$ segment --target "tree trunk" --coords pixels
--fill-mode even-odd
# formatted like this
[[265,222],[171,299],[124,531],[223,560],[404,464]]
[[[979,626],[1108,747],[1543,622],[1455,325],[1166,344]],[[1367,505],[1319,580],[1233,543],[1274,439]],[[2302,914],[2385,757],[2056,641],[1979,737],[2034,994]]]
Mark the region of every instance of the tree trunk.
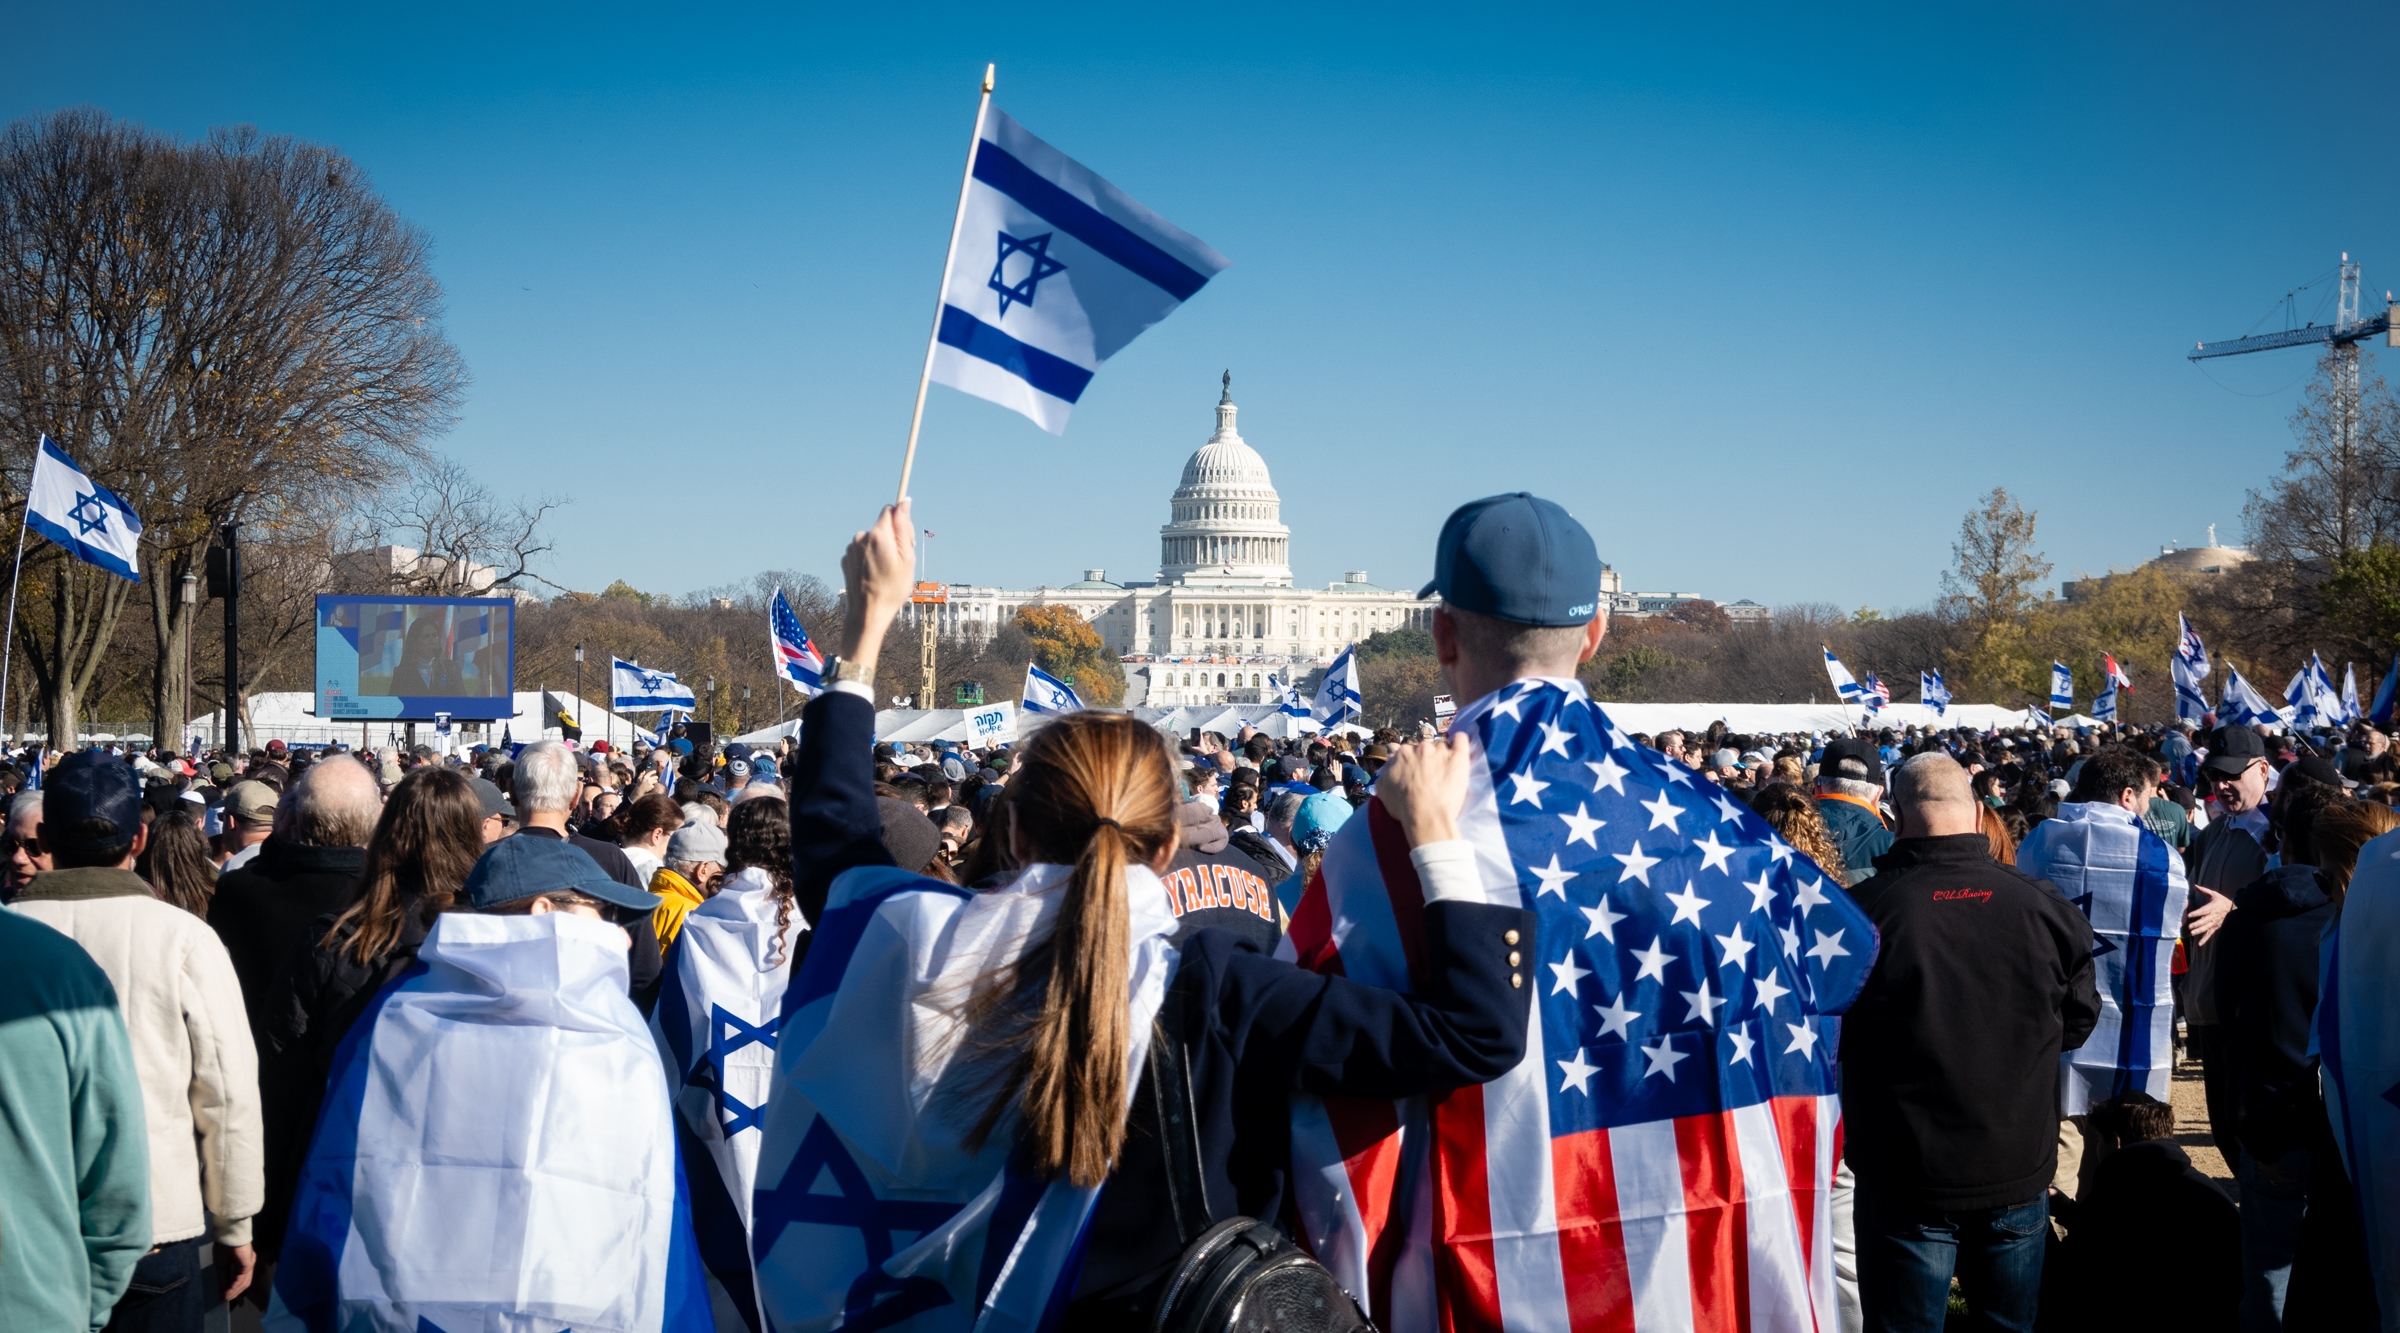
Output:
[[181,601],[181,579],[192,567],[187,551],[162,559],[150,570],[147,590],[153,624],[155,648],[152,675],[151,726],[153,744],[180,752],[188,719],[186,712],[186,646],[192,629],[191,610]]
[[53,637],[38,649],[41,659],[35,666],[42,689],[52,747],[71,751],[79,746],[79,704],[92,687],[100,665],[112,641],[119,616],[134,583],[61,556],[54,567],[52,581]]

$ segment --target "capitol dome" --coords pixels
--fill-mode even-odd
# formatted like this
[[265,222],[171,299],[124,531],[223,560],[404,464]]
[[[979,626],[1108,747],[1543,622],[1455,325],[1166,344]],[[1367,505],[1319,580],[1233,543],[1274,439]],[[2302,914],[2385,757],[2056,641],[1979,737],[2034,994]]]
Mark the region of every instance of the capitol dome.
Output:
[[1238,435],[1228,371],[1218,406],[1216,431],[1189,459],[1171,499],[1170,522],[1162,528],[1161,582],[1170,584],[1288,588],[1293,582],[1289,564],[1289,529],[1278,521],[1280,504],[1264,458]]

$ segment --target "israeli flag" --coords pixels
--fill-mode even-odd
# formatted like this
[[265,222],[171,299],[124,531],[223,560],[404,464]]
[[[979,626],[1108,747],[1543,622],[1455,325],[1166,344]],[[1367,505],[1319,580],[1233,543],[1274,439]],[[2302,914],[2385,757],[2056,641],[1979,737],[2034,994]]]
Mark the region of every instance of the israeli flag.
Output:
[[690,686],[680,683],[673,673],[649,669],[612,657],[612,679],[613,709],[619,712],[672,708],[692,711],[696,704],[696,698]]
[[2091,922],[2096,981],[2101,1003],[2100,1023],[2081,1047],[2062,1055],[2061,1115],[2083,1115],[2097,1102],[2137,1090],[2167,1102],[2173,1068],[2173,1019],[2172,962],[2189,891],[2181,858],[2135,814],[2106,801],[2061,804],[2056,817],[2036,825],[2018,849],[2016,864],[2025,874],[2050,880]]
[[1057,435],[1101,363],[1189,299],[1230,262],[1196,238],[1169,223],[993,108],[989,111],[971,163],[971,181],[959,216],[955,256],[945,280],[932,379],[1019,412]]
[[39,444],[26,502],[25,524],[81,560],[132,581],[140,582],[138,545],[143,525],[123,499],[92,480],[45,434]]
[[675,974],[662,988],[651,1027],[669,1066],[667,1076],[677,1116],[676,1133],[687,1167],[700,1252],[715,1294],[731,1302],[749,1330],[761,1329],[748,1236],[764,1112],[771,1092],[779,1027],[794,949],[810,923],[777,896],[768,872],[753,866],[728,879],[724,888],[684,917],[669,957]]
[[2072,673],[2063,663],[2054,660],[2052,669],[2049,704],[2052,708],[2072,709],[2073,699]]
[[1363,702],[1354,644],[1347,647],[1326,670],[1313,702],[1312,716],[1328,730],[1363,716]]
[[2200,686],[2212,669],[2204,644],[2185,616],[2179,613],[2180,637],[2170,665],[2177,696],[2177,713],[2179,720],[2196,723],[2204,721],[2209,709]]
[[682,720],[683,714],[670,710],[661,713],[656,728],[648,735],[652,749],[662,749],[668,742],[672,728]]
[[1946,709],[1951,696],[1939,671],[1921,670],[1920,689],[1921,703],[1939,717],[1946,716]]
[[1851,705],[1860,702],[1864,690],[1843,663],[1831,653],[1829,646],[1820,645],[1823,649],[1825,668],[1841,702]]
[[2284,722],[2276,708],[2247,681],[2229,662],[2225,686],[2217,711],[2220,723],[2245,725],[2262,724],[2279,727]]
[[265,1322],[276,1333],[422,1333],[426,1330],[574,1330],[578,1333],[679,1333],[713,1327],[659,1049],[628,995],[628,945],[619,927],[570,913],[498,917],[464,912],[440,915],[409,972],[374,999],[339,1047],[299,1184]]
[[[883,867],[859,867],[836,877],[809,953],[786,993],[753,1207],[753,1251],[765,1323],[779,1331],[851,1328],[1032,1333],[1061,1317],[1098,1189],[1010,1172],[1013,1116],[977,1150],[965,1146],[984,1101],[960,1090],[993,1086],[972,1063],[984,1052],[959,1029],[960,1000],[1055,930],[1069,866],[1036,864],[1002,887],[976,892]],[[1138,1072],[1175,957],[1166,889],[1146,867],[1130,866],[1129,1080]]]
[[1302,699],[1293,685],[1286,681],[1269,676],[1269,686],[1278,693],[1279,705],[1278,712],[1286,716],[1303,719],[1312,717],[1308,703]]
[[2342,724],[2338,695],[2317,654],[2313,653],[2310,661],[2294,677],[2284,692],[2287,702],[2295,708],[2292,724],[2297,730],[2315,730]]
[[2355,664],[2346,662],[2340,697],[2344,726],[2362,718],[2362,713],[2355,675]]
[[2102,691],[2094,700],[2091,710],[2091,715],[2096,721],[2113,722],[2117,720],[2118,711],[2117,702],[2119,688],[2115,678],[2111,677],[2106,680]]
[[1026,712],[1041,714],[1064,714],[1082,710],[1085,706],[1070,685],[1029,663],[1019,706]]

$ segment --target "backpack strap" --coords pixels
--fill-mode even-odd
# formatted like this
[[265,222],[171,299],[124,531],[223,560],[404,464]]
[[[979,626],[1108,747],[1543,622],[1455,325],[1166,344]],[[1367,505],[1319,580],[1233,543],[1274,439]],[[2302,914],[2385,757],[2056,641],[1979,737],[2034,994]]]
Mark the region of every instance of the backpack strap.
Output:
[[1206,1196],[1194,1103],[1190,1084],[1188,1051],[1183,1037],[1182,1007],[1176,986],[1171,985],[1159,1012],[1147,1054],[1150,1113],[1161,1148],[1169,1199],[1180,1243],[1187,1248],[1210,1228],[1211,1216]]

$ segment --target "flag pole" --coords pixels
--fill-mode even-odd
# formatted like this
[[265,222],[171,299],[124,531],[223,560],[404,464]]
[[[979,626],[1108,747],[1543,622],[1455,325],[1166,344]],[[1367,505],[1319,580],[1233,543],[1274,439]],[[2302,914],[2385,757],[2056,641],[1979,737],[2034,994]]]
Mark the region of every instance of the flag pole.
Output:
[[898,489],[896,503],[906,500],[932,368],[937,348],[947,286],[954,261],[966,203],[972,183],[974,167],[995,81],[996,66],[987,63],[974,127],[942,273],[934,317],[916,396]]
[[7,687],[10,667],[13,656],[13,629],[23,551],[30,517],[30,486],[24,512],[21,516],[20,536],[12,569],[12,574],[5,630],[0,628],[0,742],[8,739],[5,726],[8,713],[8,698]]

